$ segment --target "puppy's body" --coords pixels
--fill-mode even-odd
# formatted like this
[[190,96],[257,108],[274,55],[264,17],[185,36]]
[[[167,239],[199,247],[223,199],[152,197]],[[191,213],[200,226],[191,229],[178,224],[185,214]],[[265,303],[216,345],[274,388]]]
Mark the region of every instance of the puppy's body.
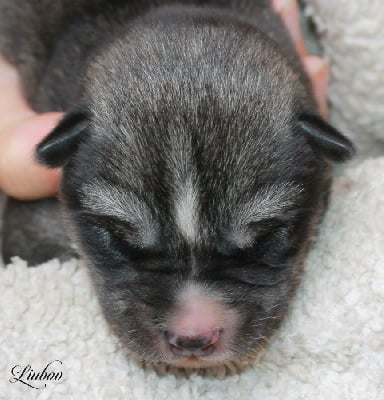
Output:
[[[308,82],[285,30],[267,1],[157,1],[28,1],[1,1],[1,50],[21,71],[27,97],[37,111],[72,110],[57,129],[38,148],[39,159],[51,166],[65,165],[61,195],[72,235],[89,266],[107,319],[124,344],[147,361],[194,366],[205,366],[249,356],[259,349],[281,322],[300,276],[303,258],[325,208],[330,182],[330,159],[344,159],[353,151],[350,143],[318,117]],[[5,222],[6,238],[11,238],[16,229],[10,217]],[[16,249],[5,242],[5,251],[9,254]]]

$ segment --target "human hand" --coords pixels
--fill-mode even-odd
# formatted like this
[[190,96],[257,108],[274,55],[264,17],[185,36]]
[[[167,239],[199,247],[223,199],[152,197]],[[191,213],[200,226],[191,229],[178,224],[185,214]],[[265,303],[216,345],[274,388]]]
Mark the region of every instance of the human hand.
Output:
[[[51,197],[57,194],[61,173],[61,169],[49,169],[38,164],[34,154],[36,145],[53,129],[61,117],[63,113],[49,113],[37,114],[32,111],[23,98],[19,78],[15,69],[0,57],[0,189],[10,196],[24,200],[32,200],[47,197]],[[322,114],[327,117],[327,102],[328,64],[326,60],[318,57],[309,56],[306,51],[300,28],[298,7],[296,0],[272,0],[272,4],[283,20],[291,34],[311,80],[314,93]]]
[[273,8],[278,13],[288,29],[295,43],[296,49],[300,56],[304,66],[310,78],[314,95],[319,107],[320,112],[324,117],[328,117],[328,107],[327,102],[328,92],[329,64],[327,59],[315,56],[308,55],[300,26],[300,15],[297,0],[271,0]]
[[32,111],[23,98],[18,75],[15,69],[0,56],[0,189],[10,196],[25,200],[30,200],[53,196],[57,193],[60,177],[60,170],[51,170],[39,165],[35,159],[34,153],[35,147],[55,126],[61,117],[63,113],[51,113],[37,114]]

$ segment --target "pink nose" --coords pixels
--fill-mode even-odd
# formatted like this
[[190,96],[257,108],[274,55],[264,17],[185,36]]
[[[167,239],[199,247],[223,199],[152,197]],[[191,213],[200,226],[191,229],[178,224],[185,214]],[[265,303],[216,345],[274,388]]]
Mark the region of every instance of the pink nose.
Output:
[[218,329],[207,333],[190,336],[181,336],[174,332],[166,332],[166,338],[170,346],[170,350],[176,355],[181,356],[187,356],[192,355],[203,356],[208,355],[214,352],[217,343],[220,335],[220,331]]

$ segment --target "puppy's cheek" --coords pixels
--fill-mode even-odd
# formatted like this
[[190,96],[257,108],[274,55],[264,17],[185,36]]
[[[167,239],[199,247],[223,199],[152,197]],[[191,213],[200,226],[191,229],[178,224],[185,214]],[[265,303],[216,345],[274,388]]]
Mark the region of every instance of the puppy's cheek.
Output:
[[99,302],[105,318],[114,333],[129,352],[137,353],[139,356],[150,349],[153,351],[156,337],[152,328],[152,314],[147,306],[137,299],[134,294],[130,289],[132,285],[132,279],[127,278],[127,275],[117,270],[108,270],[107,267],[95,266],[89,259],[92,257],[87,257],[87,261],[89,272],[94,284]]
[[104,286],[101,297],[99,291],[99,298],[105,317],[113,331],[128,352],[136,354],[139,358],[151,361],[157,361],[159,357],[160,342],[161,338],[153,323],[153,312],[146,306],[141,303],[138,303],[136,299],[112,290]]

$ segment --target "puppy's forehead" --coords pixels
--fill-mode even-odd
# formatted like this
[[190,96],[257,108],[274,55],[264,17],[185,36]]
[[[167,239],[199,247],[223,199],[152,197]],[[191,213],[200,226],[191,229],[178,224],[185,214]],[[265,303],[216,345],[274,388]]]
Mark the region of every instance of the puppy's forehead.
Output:
[[[106,183],[102,184],[96,182],[82,186],[82,203],[85,208],[93,213],[113,218],[135,229],[135,235],[129,239],[141,248],[167,247],[177,247],[177,243],[181,241],[192,247],[203,247],[210,242],[217,242],[217,238],[212,236],[218,235],[236,248],[243,248],[251,244],[253,238],[248,229],[249,224],[258,222],[266,219],[282,217],[289,210],[296,205],[296,200],[303,189],[300,185],[289,183],[280,185],[272,184],[264,187],[255,193],[252,200],[238,201],[232,209],[229,202],[225,206],[209,210],[202,206],[202,193],[205,189],[200,187],[195,179],[188,177],[185,181],[176,186],[170,197],[171,201],[169,210],[166,218],[158,219],[157,216],[163,211],[159,209],[154,212],[155,205],[149,206],[144,199],[131,192]],[[172,240],[172,245],[168,246],[162,242],[165,237]],[[213,213],[217,226],[211,226]],[[173,235],[169,233],[169,229],[174,229]]]
[[179,185],[174,197],[174,217],[177,228],[186,241],[190,243],[196,243],[201,236],[200,229],[200,219],[201,215],[199,215],[199,194],[197,186],[190,177],[183,184]]
[[[103,58],[92,63],[88,72],[86,89],[87,95],[95,109],[94,122],[99,129],[104,130],[106,121],[111,121],[111,112],[116,110],[139,129],[148,122],[153,123],[152,118],[147,115],[150,110],[163,114],[169,112],[169,118],[174,118],[179,113],[190,118],[194,118],[193,114],[201,107],[208,107],[204,100],[210,97],[210,93],[214,93],[213,101],[226,113],[231,112],[244,115],[244,110],[249,106],[246,124],[251,126],[256,118],[259,124],[265,124],[264,119],[272,117],[274,125],[282,127],[290,114],[298,95],[303,96],[304,89],[290,65],[276,49],[276,44],[259,32],[254,36],[236,29],[223,31],[220,27],[211,27],[208,35],[202,31],[193,27],[175,31],[166,27],[156,29],[153,25],[148,29],[141,28],[137,33],[134,28],[126,38],[105,49],[106,53]],[[126,128],[120,114],[114,117],[123,129]],[[139,133],[127,128],[130,135]],[[143,42],[148,51],[143,52]]]
[[217,243],[215,235],[227,241],[236,247],[243,248],[251,244],[252,238],[249,232],[250,224],[272,219],[284,219],[289,212],[299,205],[301,195],[304,189],[301,184],[289,182],[279,184],[273,183],[262,187],[251,195],[251,199],[244,199],[238,198],[234,201],[235,193],[229,198],[222,197],[224,193],[220,190],[211,194],[211,208],[207,209],[208,202],[202,205],[205,188],[200,188],[197,182],[193,186],[189,180],[180,192],[182,196],[176,195],[174,199],[174,217],[178,231],[189,244],[201,246],[212,240]]
[[[291,121],[298,94],[302,89],[297,78],[285,60],[280,57],[272,44],[263,40],[257,43],[245,34],[239,46],[229,46],[221,39],[223,32],[212,30],[216,42],[192,30],[184,33],[183,43],[190,43],[190,51],[185,51],[172,31],[152,32],[147,32],[147,46],[160,42],[151,37],[157,35],[163,45],[147,54],[145,60],[137,53],[142,39],[131,37],[129,42],[122,41],[108,50],[111,65],[95,62],[89,75],[88,95],[91,105],[92,152],[99,154],[99,172],[107,182],[118,182],[118,190],[99,184],[90,196],[85,192],[89,204],[101,211],[106,207],[120,217],[133,220],[136,226],[146,232],[156,231],[156,238],[165,237],[176,244],[181,239],[192,245],[206,242],[220,230],[235,232],[232,237],[241,242],[242,227],[252,220],[272,217],[294,205],[292,198],[300,195],[300,188],[291,183],[298,160],[302,160],[307,145],[293,133]],[[223,52],[210,51],[211,43],[222,43]],[[245,64],[240,52],[252,52],[252,58]],[[212,54],[203,64],[200,58]],[[135,199],[131,193],[143,193]],[[105,199],[98,202],[97,196]]]

